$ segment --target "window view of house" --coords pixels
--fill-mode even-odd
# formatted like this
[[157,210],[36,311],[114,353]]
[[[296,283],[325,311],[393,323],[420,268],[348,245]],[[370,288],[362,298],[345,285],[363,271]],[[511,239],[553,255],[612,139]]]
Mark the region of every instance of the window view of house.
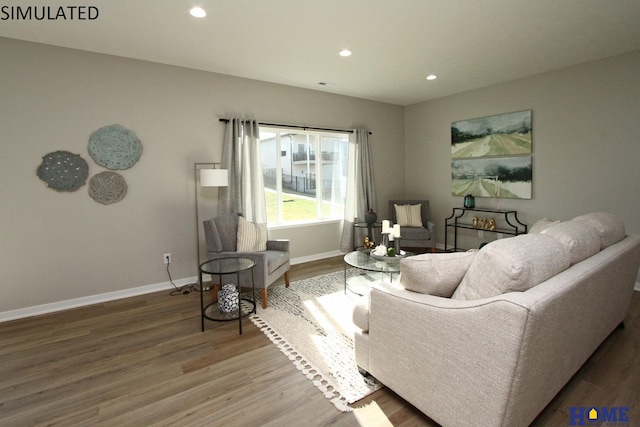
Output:
[[342,219],[344,211],[344,203],[346,192],[347,167],[349,134],[345,133],[327,133],[294,129],[260,127],[261,153],[265,187],[265,195],[267,206],[267,216],[269,225],[306,222],[330,219]]

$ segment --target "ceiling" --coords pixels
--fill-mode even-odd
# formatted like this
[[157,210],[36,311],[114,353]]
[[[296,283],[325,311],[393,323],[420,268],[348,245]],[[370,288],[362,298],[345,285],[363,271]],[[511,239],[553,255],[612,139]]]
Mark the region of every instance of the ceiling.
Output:
[[[189,0],[95,0],[82,3],[97,7],[99,18],[92,20],[28,20],[6,19],[16,6],[50,7],[54,16],[64,1],[6,0],[0,12],[0,36],[208,71],[402,105],[407,105],[640,49],[640,0]],[[193,18],[188,12],[192,6],[201,6],[209,13],[204,19]],[[337,54],[343,48],[352,49],[352,56],[344,58]],[[425,76],[436,73],[437,80],[427,81]]]

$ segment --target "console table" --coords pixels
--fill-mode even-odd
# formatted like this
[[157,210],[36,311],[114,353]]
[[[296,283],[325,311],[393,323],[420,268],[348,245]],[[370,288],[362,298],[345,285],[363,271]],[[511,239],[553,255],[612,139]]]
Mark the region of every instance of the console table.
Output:
[[[451,227],[454,233],[454,238],[452,251],[456,251],[460,250],[457,243],[458,235],[458,229],[468,229],[486,232],[513,235],[526,234],[528,225],[521,223],[517,216],[517,211],[513,210],[497,210],[478,208],[453,208],[452,215],[445,219],[445,250],[448,250],[448,233]],[[487,217],[491,215],[503,220],[504,223],[494,230],[487,228],[483,228],[481,224],[474,226],[470,218],[465,215],[469,212],[479,212],[483,217]]]

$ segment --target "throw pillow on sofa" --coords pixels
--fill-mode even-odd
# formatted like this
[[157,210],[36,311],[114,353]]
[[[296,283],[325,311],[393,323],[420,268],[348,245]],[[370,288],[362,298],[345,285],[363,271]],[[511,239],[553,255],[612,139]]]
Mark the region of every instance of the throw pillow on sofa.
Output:
[[458,286],[468,269],[477,251],[470,251],[468,252],[444,253],[438,253],[418,255],[401,260],[400,265],[400,277],[399,282],[406,289],[421,293],[444,297],[450,297]]
[[555,225],[560,223],[562,221],[556,220],[551,220],[545,217],[539,220],[531,226],[531,227],[528,232],[529,233],[539,233]]
[[466,300],[486,298],[514,291],[524,291],[548,279],[564,270],[570,266],[570,258],[569,253],[561,243],[551,236],[537,233],[516,236],[491,242],[482,248],[474,258],[467,272],[451,298],[455,299]]
[[586,222],[595,227],[600,232],[601,245],[600,249],[603,249],[621,240],[625,237],[625,227],[621,218],[613,214],[605,212],[595,212],[575,217],[574,220]]
[[566,247],[569,252],[572,265],[584,260],[599,252],[601,244],[600,234],[595,227],[586,222],[573,220],[560,223],[542,231],[542,233],[555,238]]

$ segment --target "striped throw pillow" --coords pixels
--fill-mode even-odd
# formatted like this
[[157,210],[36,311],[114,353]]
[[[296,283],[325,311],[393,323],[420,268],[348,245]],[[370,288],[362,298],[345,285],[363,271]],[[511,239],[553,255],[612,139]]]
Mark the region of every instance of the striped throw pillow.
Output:
[[251,222],[240,216],[238,224],[237,241],[237,252],[250,252],[265,251],[266,249],[267,235],[267,224],[260,224]]
[[397,223],[401,226],[414,227],[423,227],[423,224],[421,216],[421,204],[409,205],[410,204],[402,205],[394,204],[396,213],[396,219]]

